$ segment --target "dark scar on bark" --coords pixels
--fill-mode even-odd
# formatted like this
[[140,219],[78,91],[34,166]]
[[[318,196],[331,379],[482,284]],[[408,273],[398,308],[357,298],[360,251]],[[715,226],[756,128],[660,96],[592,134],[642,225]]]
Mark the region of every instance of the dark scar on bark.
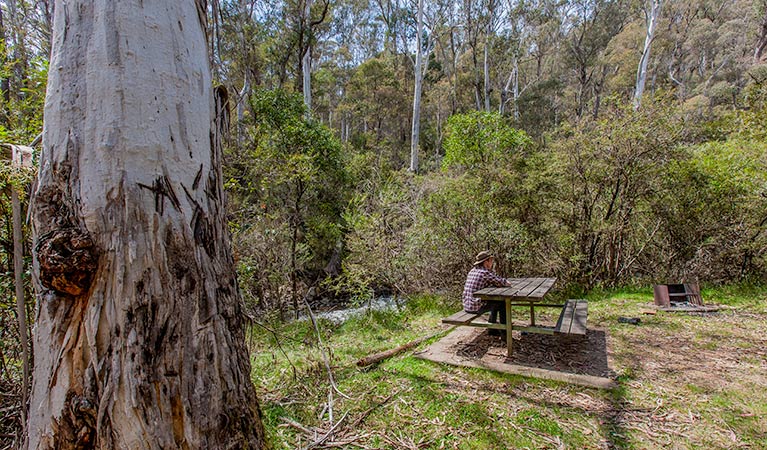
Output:
[[151,186],[146,185],[142,183],[138,183],[138,187],[152,191],[154,193],[155,201],[155,209],[161,216],[164,212],[165,202],[166,197],[170,201],[171,205],[178,211],[180,208],[180,203],[167,176],[161,176],[156,179]]
[[200,167],[197,173],[193,182],[192,189],[195,190],[199,187],[199,183],[201,180],[203,168],[203,164],[200,164]]
[[193,235],[196,243],[204,248],[209,257],[213,257],[215,253],[215,238],[212,225],[210,221],[199,203],[194,198],[184,185],[182,185],[189,201],[194,207],[194,211],[190,226],[193,231]]
[[81,450],[97,448],[97,435],[96,431],[97,421],[97,410],[93,403],[84,396],[71,391],[68,391],[65,402],[66,407],[60,419],[54,421],[56,430],[54,441],[54,448],[59,449],[67,449]]
[[93,274],[97,267],[98,257],[97,249],[87,232],[78,228],[69,227],[54,230],[40,237],[36,245],[36,250],[40,266],[40,281],[44,287],[58,292],[76,296],[85,294],[90,286]]

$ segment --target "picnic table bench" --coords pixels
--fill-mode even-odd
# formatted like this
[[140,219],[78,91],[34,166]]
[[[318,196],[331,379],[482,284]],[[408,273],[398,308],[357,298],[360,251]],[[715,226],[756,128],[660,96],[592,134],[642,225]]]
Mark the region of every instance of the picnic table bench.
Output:
[[[583,300],[568,299],[564,304],[555,304],[543,303],[543,299],[555,282],[556,278],[512,278],[510,287],[495,287],[487,288],[474,292],[475,297],[488,301],[505,301],[507,324],[490,323],[483,317],[486,313],[474,313],[459,311],[448,317],[441,319],[443,323],[454,325],[506,330],[508,356],[512,355],[512,347],[511,330],[517,330],[536,333],[571,335],[585,335],[587,331],[586,325],[587,319],[587,302]],[[540,326],[535,323],[535,307],[552,307],[561,308],[559,319],[554,327]],[[516,326],[512,324],[511,310],[512,306],[519,306],[530,307],[530,326]]]

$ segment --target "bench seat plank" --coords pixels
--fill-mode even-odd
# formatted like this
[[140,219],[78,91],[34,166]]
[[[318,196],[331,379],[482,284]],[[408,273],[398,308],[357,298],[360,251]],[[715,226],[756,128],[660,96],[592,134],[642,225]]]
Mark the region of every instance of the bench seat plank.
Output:
[[442,323],[452,324],[459,325],[466,325],[476,318],[483,314],[477,313],[470,313],[462,310],[455,313],[448,317],[442,319]]
[[575,310],[575,316],[570,328],[570,334],[578,334],[585,335],[587,332],[586,321],[587,323],[587,302],[584,300],[579,300],[576,305]]
[[587,324],[587,301],[583,300],[577,300],[569,299],[566,303],[555,327],[555,332],[562,334],[574,334],[585,335],[587,331],[586,322]]

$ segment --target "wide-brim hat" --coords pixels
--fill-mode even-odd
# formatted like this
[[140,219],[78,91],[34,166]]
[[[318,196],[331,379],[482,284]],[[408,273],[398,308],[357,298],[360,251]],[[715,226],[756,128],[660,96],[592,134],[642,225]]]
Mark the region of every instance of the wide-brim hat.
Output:
[[487,251],[482,251],[475,256],[475,261],[473,264],[474,266],[482,264],[482,263],[488,259],[489,259],[495,256],[491,252]]

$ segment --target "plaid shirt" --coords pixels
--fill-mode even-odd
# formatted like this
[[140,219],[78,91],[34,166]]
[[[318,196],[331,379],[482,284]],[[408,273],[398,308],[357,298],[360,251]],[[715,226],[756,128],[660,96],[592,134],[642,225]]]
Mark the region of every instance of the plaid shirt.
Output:
[[473,267],[468,274],[465,285],[462,298],[464,310],[468,312],[474,312],[478,311],[484,306],[485,302],[473,296],[474,292],[489,286],[496,286],[500,287],[508,284],[507,280],[497,275],[493,272],[479,265]]

